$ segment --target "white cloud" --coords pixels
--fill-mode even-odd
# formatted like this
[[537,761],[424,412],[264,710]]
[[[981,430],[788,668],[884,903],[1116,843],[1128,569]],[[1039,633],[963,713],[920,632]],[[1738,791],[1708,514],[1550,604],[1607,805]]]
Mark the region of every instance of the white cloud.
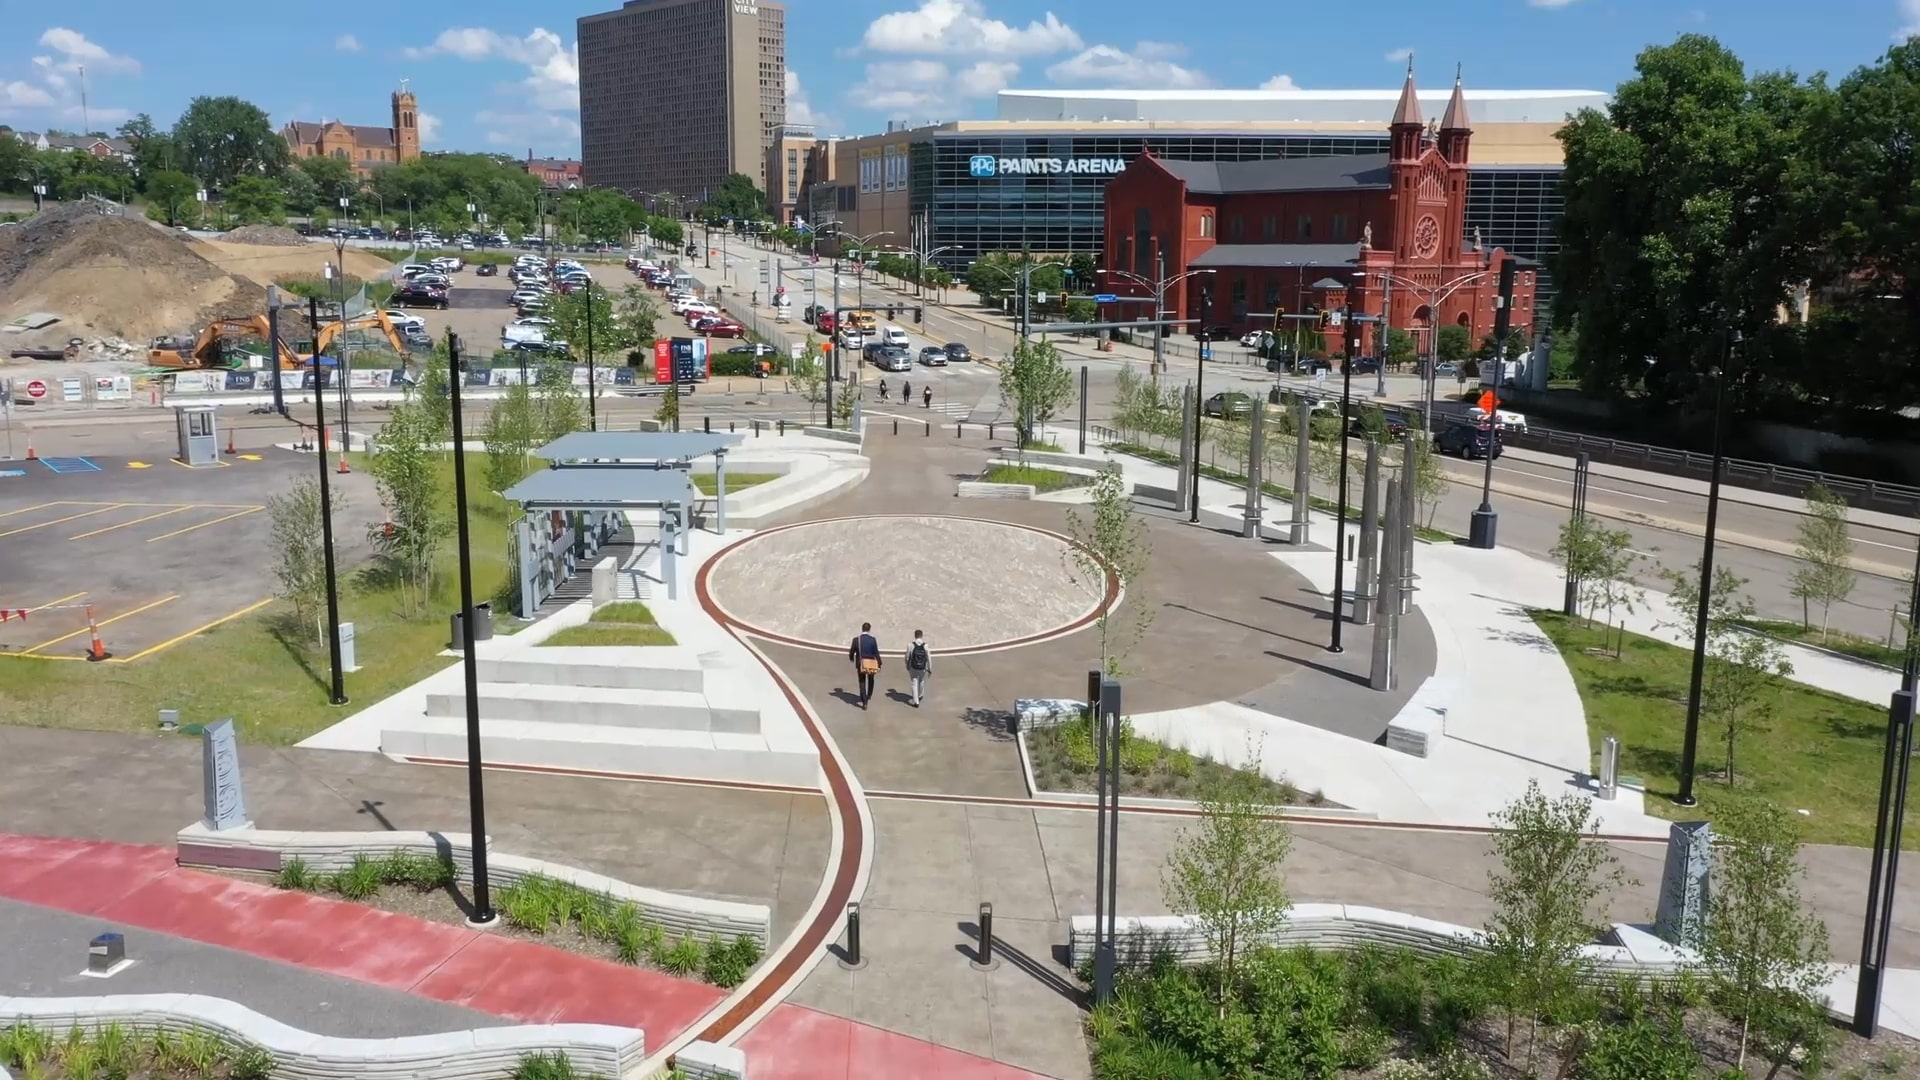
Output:
[[1413,49],[1409,47],[1398,47],[1385,52],[1383,59],[1389,63],[1399,64],[1409,62],[1413,55]]
[[1301,89],[1298,85],[1288,74],[1278,74],[1262,83],[1259,88],[1263,90],[1274,91],[1285,91]]
[[1920,34],[1920,0],[1899,0],[1898,10],[1903,23],[1895,33],[1895,41],[1903,41],[1910,37]]
[[951,74],[946,64],[930,60],[908,60],[866,65],[864,80],[849,91],[848,98],[863,108],[897,115],[930,107],[955,97]]
[[405,48],[402,54],[411,59],[451,56],[468,61],[501,61],[523,65],[530,73],[519,83],[541,109],[577,110],[579,77],[577,45],[569,48],[559,34],[538,26],[523,38],[514,38],[486,28],[453,28],[442,32],[430,46]]
[[417,122],[421,144],[425,146],[437,144],[441,126],[441,121],[439,117],[422,111],[417,114]]
[[1010,61],[979,61],[955,73],[953,85],[962,97],[972,98],[993,96],[1008,87],[1020,69],[1018,64]]
[[785,118],[788,123],[819,128],[829,127],[830,121],[827,116],[812,106],[798,72],[790,67],[785,70]]
[[93,68],[97,72],[116,70],[139,72],[140,63],[131,57],[115,54],[93,42],[77,31],[62,27],[55,27],[43,32],[38,44],[60,54],[61,60],[55,65],[64,70],[74,71],[84,66]]
[[886,53],[942,55],[1038,56],[1083,48],[1081,37],[1051,12],[1021,28],[988,16],[979,0],[924,0],[916,10],[887,13],[871,22],[861,42],[869,50]]
[[362,51],[363,46],[353,34],[345,34],[336,38],[334,43],[336,50],[344,52],[357,53]]
[[55,104],[55,98],[43,88],[22,81],[0,82],[0,110],[17,110],[47,108]]
[[1109,45],[1095,45],[1049,67],[1046,75],[1055,82],[1119,88],[1140,87],[1188,89],[1211,86],[1212,82],[1204,73],[1178,65],[1163,57],[1164,45],[1146,42],[1147,50],[1128,51]]
[[580,127],[576,120],[549,112],[518,112],[483,110],[473,118],[483,129],[483,136],[487,144],[504,148],[510,153],[517,155],[532,149],[537,153],[553,150],[557,145],[578,142]]

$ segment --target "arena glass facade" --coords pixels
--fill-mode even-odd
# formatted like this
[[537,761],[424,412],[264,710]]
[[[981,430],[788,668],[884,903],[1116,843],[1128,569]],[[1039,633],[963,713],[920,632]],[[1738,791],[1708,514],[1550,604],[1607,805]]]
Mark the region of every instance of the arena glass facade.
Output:
[[[1127,163],[1144,150],[1171,160],[1220,161],[1383,154],[1390,150],[1386,133],[1246,134],[1121,134],[1001,135],[938,131],[911,144],[909,155],[911,210],[930,224],[926,249],[953,248],[933,260],[958,272],[981,252],[1030,250],[1037,253],[1102,255],[1104,251],[1104,191],[1112,162]],[[1482,242],[1544,264],[1557,249],[1557,224],[1564,205],[1558,184],[1562,170],[1555,166],[1470,166],[1466,215],[1467,235],[1479,228]],[[982,160],[1062,163],[1059,171],[978,173],[974,163]],[[1536,303],[1549,304],[1554,292],[1550,274],[1541,273]]]

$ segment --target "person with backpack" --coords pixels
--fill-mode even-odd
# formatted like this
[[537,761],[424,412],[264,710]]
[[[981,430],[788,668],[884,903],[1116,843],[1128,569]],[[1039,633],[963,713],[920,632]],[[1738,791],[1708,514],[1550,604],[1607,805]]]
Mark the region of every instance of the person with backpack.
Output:
[[905,661],[909,676],[911,704],[916,708],[920,707],[925,694],[925,684],[931,668],[931,658],[922,631],[915,629],[912,641],[906,652]]
[[850,645],[849,660],[854,663],[861,709],[867,709],[874,690],[877,676],[882,664],[881,652],[876,638],[871,632],[871,623],[863,622],[860,633],[854,637]]

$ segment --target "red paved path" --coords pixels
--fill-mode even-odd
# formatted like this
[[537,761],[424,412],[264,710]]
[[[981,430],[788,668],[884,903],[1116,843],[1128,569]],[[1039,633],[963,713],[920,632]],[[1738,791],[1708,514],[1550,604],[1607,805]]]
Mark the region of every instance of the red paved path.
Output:
[[[356,904],[179,868],[170,848],[0,834],[0,897],[99,918],[117,927],[136,927],[222,947],[527,1023],[581,1022],[641,1028],[650,1046],[666,1044],[725,997],[718,988],[483,932],[412,918]],[[854,1077],[959,1078],[966,1080],[1043,1080],[1037,1074],[798,1006],[781,1005],[742,1040],[755,1080],[849,1080]]]

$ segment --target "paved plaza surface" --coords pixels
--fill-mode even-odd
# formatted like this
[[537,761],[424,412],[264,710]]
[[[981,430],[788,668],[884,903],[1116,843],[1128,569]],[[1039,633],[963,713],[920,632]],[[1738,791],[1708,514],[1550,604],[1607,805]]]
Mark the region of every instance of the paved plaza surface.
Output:
[[[773,906],[775,939],[791,929],[818,890],[830,841],[824,801],[816,795],[641,783],[495,770],[486,779],[488,828],[497,851],[561,862],[647,887]],[[198,739],[0,727],[0,832],[106,839],[171,846],[179,829],[202,818],[202,750]],[[373,754],[242,745],[243,783],[248,812],[260,829],[469,831],[465,769],[402,765]]]
[[[0,900],[0,954],[7,958],[0,970],[0,996],[54,997],[143,994],[192,993],[234,1000],[261,1014],[315,1034],[357,1038],[387,1038],[498,1026],[509,1023],[505,1018],[336,975],[327,974],[166,933],[134,930],[93,917],[11,900]],[[127,932],[128,955],[136,961],[105,981],[84,975],[90,938],[108,928]]]

